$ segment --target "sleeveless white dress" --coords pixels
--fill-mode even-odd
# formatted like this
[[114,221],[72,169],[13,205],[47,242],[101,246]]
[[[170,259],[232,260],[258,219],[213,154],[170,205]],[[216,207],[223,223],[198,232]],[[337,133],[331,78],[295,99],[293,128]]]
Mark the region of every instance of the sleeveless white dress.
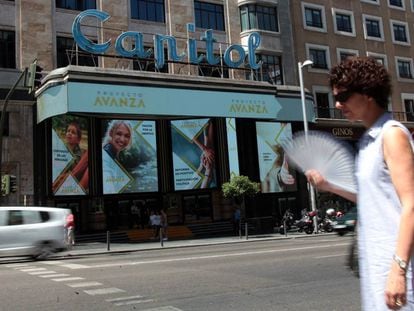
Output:
[[[359,150],[356,162],[356,175],[358,187],[358,237],[361,286],[362,309],[368,311],[389,310],[385,303],[385,288],[388,275],[392,262],[395,249],[400,219],[401,205],[390,178],[389,171],[383,159],[383,131],[392,126],[399,126],[411,137],[409,131],[400,123],[391,119],[390,115],[386,113],[369,129],[365,133],[359,143]],[[399,310],[414,310],[413,285],[413,259],[409,265],[409,270],[407,274],[407,305]]]

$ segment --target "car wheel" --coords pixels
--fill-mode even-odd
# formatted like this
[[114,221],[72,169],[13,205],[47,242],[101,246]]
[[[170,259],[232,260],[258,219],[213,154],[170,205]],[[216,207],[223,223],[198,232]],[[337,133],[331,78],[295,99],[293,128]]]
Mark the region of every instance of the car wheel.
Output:
[[54,249],[53,245],[49,242],[43,242],[37,249],[37,250],[34,256],[33,255],[34,259],[39,260],[46,260],[50,255],[54,253]]

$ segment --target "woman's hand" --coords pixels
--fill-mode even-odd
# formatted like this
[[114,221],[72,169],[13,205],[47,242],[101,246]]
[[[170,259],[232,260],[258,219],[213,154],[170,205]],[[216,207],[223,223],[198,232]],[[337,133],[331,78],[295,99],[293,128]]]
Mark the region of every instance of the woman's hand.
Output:
[[392,310],[398,310],[406,304],[406,281],[405,272],[401,270],[395,262],[393,262],[388,278],[385,291],[385,301],[387,306]]
[[305,172],[305,176],[306,176],[309,183],[315,188],[319,190],[326,191],[331,191],[331,188],[329,183],[319,171],[312,169]]

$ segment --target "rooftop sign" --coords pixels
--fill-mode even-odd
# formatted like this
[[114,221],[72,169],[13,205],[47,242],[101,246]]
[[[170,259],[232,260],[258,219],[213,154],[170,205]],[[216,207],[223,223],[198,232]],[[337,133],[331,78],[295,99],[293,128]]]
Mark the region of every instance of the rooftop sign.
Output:
[[[211,65],[216,65],[220,63],[220,58],[214,55],[214,47],[213,45],[216,40],[213,36],[213,31],[210,29],[205,31],[204,35],[199,38],[205,42],[206,55],[197,55],[197,40],[193,38],[187,38],[187,53],[177,54],[176,38],[172,36],[157,34],[153,35],[153,41],[155,64],[156,68],[161,68],[165,65],[164,52],[164,43],[167,43],[168,51],[168,59],[171,61],[181,61],[187,56],[189,64],[199,64],[205,60]],[[246,58],[251,69],[259,69],[261,65],[256,62],[255,50],[260,46],[261,38],[259,33],[253,32],[248,37],[248,41],[247,52],[243,46],[236,44],[230,45],[225,51],[223,55],[223,60],[226,65],[231,68],[237,68],[244,64]],[[94,17],[104,22],[110,18],[109,14],[103,11],[92,9],[81,12],[75,19],[72,26],[72,33],[75,41],[80,48],[92,54],[104,54],[111,45],[111,40],[101,43],[95,43],[90,40],[82,33],[81,26],[82,19],[86,17]],[[143,36],[142,32],[130,31],[120,33],[115,42],[115,47],[116,53],[122,56],[129,57],[148,58],[152,53],[151,49],[145,50]],[[130,38],[135,42],[134,47],[130,49],[126,49],[123,43],[126,38]],[[187,33],[195,33],[195,25],[190,23],[187,26]],[[238,58],[234,59],[231,55],[237,52]]]

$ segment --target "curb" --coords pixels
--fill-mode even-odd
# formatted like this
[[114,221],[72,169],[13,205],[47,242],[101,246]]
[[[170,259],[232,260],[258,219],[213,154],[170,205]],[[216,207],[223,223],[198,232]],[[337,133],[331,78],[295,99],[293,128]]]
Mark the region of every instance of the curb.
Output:
[[[252,236],[247,239],[243,238],[242,239],[226,240],[221,241],[210,239],[212,240],[206,239],[202,243],[203,239],[197,240],[174,241],[164,242],[163,244],[154,242],[148,243],[147,247],[142,247],[142,243],[138,243],[139,247],[134,247],[133,244],[126,244],[129,246],[121,246],[117,249],[89,249],[70,250],[55,254],[50,257],[50,259],[67,259],[80,258],[88,256],[93,256],[106,254],[127,253],[147,251],[160,251],[168,249],[185,248],[205,246],[210,246],[226,244],[232,244],[254,242],[261,242],[273,240],[286,240],[293,239],[316,238],[334,235],[337,233],[322,233],[318,234],[295,235],[283,236]],[[172,245],[168,243],[174,243]],[[89,244],[83,244],[87,246]],[[102,244],[103,247],[105,244]]]

